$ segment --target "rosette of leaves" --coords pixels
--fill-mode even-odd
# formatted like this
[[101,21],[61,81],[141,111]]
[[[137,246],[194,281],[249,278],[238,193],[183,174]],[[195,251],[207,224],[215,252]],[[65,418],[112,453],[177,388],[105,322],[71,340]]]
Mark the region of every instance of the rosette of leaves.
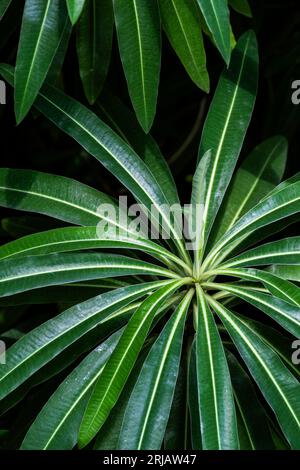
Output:
[[[299,218],[300,200],[299,174],[281,183],[288,151],[286,140],[278,135],[264,141],[235,169],[255,102],[258,59],[255,35],[250,31],[242,36],[234,49],[229,67],[222,74],[204,124],[191,194],[190,228],[196,231],[193,251],[189,251],[177,225],[172,224],[166,208],[179,202],[176,188],[168,167],[153,139],[138,128],[128,138],[123,127],[117,126],[119,135],[93,112],[51,85],[43,85],[34,106],[59,128],[80,143],[84,149],[113,173],[147,211],[155,207],[162,237],[155,241],[144,235],[134,236],[122,218],[115,220],[97,209],[102,204],[116,205],[115,200],[96,190],[67,178],[31,171],[0,169],[0,205],[14,209],[40,213],[73,225],[24,236],[0,247],[0,291],[2,308],[25,303],[48,303],[66,295],[70,287],[76,299],[69,308],[21,336],[7,351],[5,364],[0,367],[0,408],[4,415],[27,396],[34,396],[34,387],[52,384],[48,397],[34,415],[22,438],[21,449],[70,449],[89,445],[97,449],[241,449],[300,448],[299,367],[292,362],[292,342],[300,336],[300,292],[297,283],[289,281],[289,270],[300,266],[300,238],[296,236],[281,238],[280,232]],[[101,238],[98,222],[117,227],[122,235]],[[0,71],[7,82],[14,83],[14,69],[3,64]],[[167,241],[162,235],[168,228],[170,237]]]

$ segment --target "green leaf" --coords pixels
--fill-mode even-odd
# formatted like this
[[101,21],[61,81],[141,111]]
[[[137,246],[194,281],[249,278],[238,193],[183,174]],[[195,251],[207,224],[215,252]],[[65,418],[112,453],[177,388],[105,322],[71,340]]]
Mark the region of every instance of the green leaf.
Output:
[[190,422],[192,447],[195,450],[202,450],[202,442],[200,424],[200,410],[198,394],[197,366],[196,345],[196,340],[194,340],[191,346],[190,356],[189,360],[188,371],[188,402]]
[[226,231],[230,229],[239,218],[256,204],[280,183],[285,168],[288,144],[285,138],[280,136],[275,136],[264,141],[253,150],[241,165],[231,181],[218,214],[210,241],[211,245],[223,235]]
[[198,393],[200,416],[202,444],[204,450],[233,449],[239,448],[235,410],[230,378],[228,367],[225,354],[219,334],[211,312],[201,288],[197,288],[197,307],[198,308],[196,346]]
[[296,337],[300,337],[300,308],[276,297],[256,291],[230,284],[224,284],[218,283],[219,288],[226,291],[234,294],[259,309],[265,313],[281,325],[285,329]]
[[150,134],[146,134],[142,129],[139,124],[134,113],[128,108],[115,96],[106,88],[97,104],[97,108],[100,112],[103,119],[109,125],[127,142],[144,161],[151,170],[152,174],[163,189],[167,200],[170,205],[176,204],[180,204],[176,186],[168,164],[161,152],[159,147]]
[[58,285],[72,282],[111,277],[141,274],[154,275],[160,275],[169,278],[178,278],[178,276],[171,271],[149,263],[136,259],[119,255],[96,253],[73,253],[55,254],[22,257],[15,259],[5,259],[0,262],[0,296],[6,296],[32,289],[53,285]]
[[267,289],[275,296],[280,298],[288,302],[297,305],[300,309],[300,288],[296,286],[292,283],[286,280],[274,275],[269,272],[252,269],[226,269],[222,270],[222,275],[236,276],[247,280],[254,281],[258,281],[262,282]]
[[77,33],[77,50],[80,74],[87,99],[91,105],[96,101],[100,93],[107,75],[111,54],[113,31],[113,9],[111,0],[103,0],[99,1],[93,0],[86,0],[84,8],[78,24]]
[[[53,87],[45,85],[36,102],[35,106],[60,128],[80,143],[86,150],[94,156],[129,189],[138,201],[153,213],[152,223],[163,226],[165,234],[173,238],[183,259],[190,265],[190,259],[184,246],[180,227],[170,219],[170,213],[165,194],[148,167],[127,144],[93,113],[79,103]],[[13,70],[11,66],[1,64],[0,72],[9,83],[13,84]]]
[[229,5],[236,11],[241,14],[250,18],[252,17],[252,13],[250,8],[248,0],[229,0]]
[[276,266],[272,266],[269,268],[270,272],[279,277],[293,281],[300,282],[300,265],[274,265]]
[[0,21],[5,14],[9,6],[10,6],[11,0],[0,0]]
[[[194,292],[192,288],[182,301],[166,325],[158,338],[152,347],[145,361],[140,374],[134,388],[127,406],[119,439],[118,448],[122,449],[153,450],[160,449],[162,443],[166,428],[170,411],[178,373],[182,343],[186,314]],[[135,423],[134,430],[131,424]]]
[[113,2],[119,49],[125,75],[127,81],[129,94],[137,117],[141,125],[145,132],[149,131],[152,125],[155,114],[158,90],[160,69],[161,51],[160,20],[158,5],[156,0],[133,0],[129,2],[125,2],[122,0],[114,0]]
[[67,4],[68,12],[72,25],[74,25],[76,23],[79,18],[81,14],[86,0],[66,0]]
[[22,450],[62,450],[71,449],[76,445],[78,433],[82,416],[89,397],[95,383],[99,377],[105,363],[108,359],[116,346],[122,331],[118,331],[88,355],[68,376],[60,385],[44,406],[34,421],[25,437],[21,447]]
[[300,237],[295,236],[276,241],[273,241],[264,245],[261,245],[245,252],[225,262],[222,266],[226,268],[229,267],[255,266],[275,264],[300,264]]
[[253,385],[248,375],[233,354],[225,350],[230,372],[236,406],[239,411],[250,445],[250,450],[259,450],[274,449],[274,445],[270,431],[266,414],[264,409],[258,399]]
[[101,378],[96,385],[85,412],[81,426],[79,436],[79,447],[83,447],[89,443],[97,433],[106,420],[111,410],[117,401],[126,382],[128,376],[133,367],[139,353],[143,345],[152,323],[154,317],[159,308],[163,305],[164,301],[181,286],[188,281],[184,280],[175,281],[159,290],[146,299],[131,318],[114,352],[104,368]]
[[299,399],[300,389],[300,385],[298,381],[284,365],[275,352],[270,348],[264,342],[249,326],[245,321],[235,315],[210,297],[209,302],[220,317],[246,364],[251,374],[257,383],[262,393],[273,410],[284,433],[292,448],[296,449],[300,449],[300,404]]
[[199,232],[200,232],[198,244],[196,248],[196,272],[198,271],[208,236],[227,187],[230,181],[243,141],[251,116],[255,100],[257,81],[257,45],[254,33],[250,31],[240,38],[233,52],[229,69],[222,74],[205,122],[199,149],[200,166],[204,164],[200,161],[211,151],[211,156],[206,165],[206,172],[203,178],[202,188],[198,188],[197,207]]
[[227,65],[229,64],[230,58],[231,47],[230,38],[230,30],[229,11],[226,0],[197,0],[200,8],[205,19],[207,25],[212,34],[214,41],[216,45]]
[[202,35],[201,25],[199,21],[199,17],[198,8],[195,2],[190,0],[159,0],[159,4],[163,27],[171,44],[190,77],[199,88],[207,92],[209,91],[209,78],[206,66],[206,58]]
[[36,98],[39,91],[44,81],[60,43],[66,24],[69,20],[66,5],[58,0],[26,0],[23,16],[21,32],[17,55],[15,79],[15,111],[17,123],[21,122],[28,112]]
[[239,220],[231,229],[226,232],[216,244],[207,257],[203,266],[204,269],[213,262],[214,266],[218,264],[249,235],[261,228],[300,212],[300,181],[292,184],[284,185],[281,190],[271,192],[269,196],[264,199],[250,210],[243,216]]
[[105,249],[109,248],[139,250],[147,253],[167,264],[169,259],[183,267],[187,268],[180,258],[178,258],[170,252],[158,244],[146,239],[130,237],[120,234],[110,234],[109,237],[101,234],[97,227],[67,227],[42,232],[23,237],[3,245],[0,248],[0,260],[15,257],[65,252],[92,249]]
[[[152,282],[120,288],[100,295],[72,307],[29,332],[13,345],[7,352],[5,365],[1,366],[0,371],[0,400],[14,390],[43,366],[88,332],[93,328],[110,320],[118,315],[118,311],[144,295],[166,284],[159,282]],[[166,285],[170,284],[169,280]]]

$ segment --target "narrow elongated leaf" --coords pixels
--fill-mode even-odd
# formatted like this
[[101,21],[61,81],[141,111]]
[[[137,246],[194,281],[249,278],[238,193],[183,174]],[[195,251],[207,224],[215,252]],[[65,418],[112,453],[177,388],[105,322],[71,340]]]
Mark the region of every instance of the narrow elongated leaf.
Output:
[[277,322],[284,328],[296,337],[300,337],[300,308],[289,303],[281,299],[259,292],[250,290],[236,285],[224,284],[218,284],[221,289],[234,294],[261,310]]
[[155,114],[159,80],[161,53],[160,18],[157,0],[150,1],[146,0],[133,0],[129,2],[125,2],[122,0],[113,0],[116,27],[121,58],[128,86],[128,89],[136,115],[141,125],[146,133],[150,130]]
[[186,280],[182,280],[173,282],[167,286],[160,289],[143,302],[141,306],[135,313],[130,320],[114,352],[104,368],[101,378],[96,384],[84,415],[79,434],[79,446],[83,447],[95,436],[107,418],[111,410],[117,401],[129,374],[132,369],[146,337],[148,333],[155,314],[169,296],[181,286],[187,282]]
[[199,149],[200,166],[202,157],[210,150],[211,156],[208,162],[206,174],[203,178],[202,188],[198,188],[197,206],[201,213],[199,229],[200,233],[196,256],[199,263],[202,258],[204,249],[208,236],[227,187],[230,181],[243,141],[251,116],[255,99],[257,83],[257,46],[254,33],[250,31],[242,36],[234,49],[229,69],[222,74],[205,122]]
[[299,403],[300,386],[299,382],[283,364],[275,352],[264,343],[259,336],[249,328],[246,322],[235,315],[216,301],[211,298],[209,300],[215,311],[217,312],[244,360],[251,374],[260,388],[265,398],[273,410],[284,433],[292,448],[296,449],[300,449],[300,401]]
[[274,449],[274,444],[271,435],[266,414],[261,404],[258,399],[252,383],[248,375],[233,354],[226,350],[226,355],[229,367],[233,387],[236,406],[240,413],[250,445],[250,450],[259,450]]
[[162,20],[163,27],[171,44],[190,77],[198,87],[207,92],[209,91],[209,78],[206,66],[206,58],[202,35],[201,25],[199,20],[198,7],[194,1],[186,0],[159,0],[159,4]]
[[97,108],[100,112],[103,119],[109,125],[126,141],[145,162],[150,169],[153,175],[159,184],[163,188],[167,200],[170,205],[176,204],[180,204],[175,182],[168,165],[157,144],[150,134],[146,134],[142,129],[139,124],[134,113],[121,102],[118,97],[113,95],[109,90],[105,89],[97,103]]
[[76,445],[78,433],[82,416],[89,397],[96,381],[99,377],[105,363],[109,358],[119,339],[122,331],[118,331],[88,355],[71,373],[61,384],[47,402],[40,412],[28,431],[22,444],[21,449],[26,450],[62,450],[71,449]]
[[64,31],[65,25],[69,20],[65,3],[58,0],[26,0],[24,11],[16,64],[15,87],[15,108],[16,118],[18,123],[24,118],[32,105],[45,79],[61,40]]
[[300,264],[300,237],[296,236],[272,242],[256,247],[237,256],[228,261],[225,262],[223,266],[228,267],[256,266],[274,264]]
[[11,0],[1,0],[0,3],[0,21],[6,12],[11,2]]
[[255,320],[244,318],[250,328],[255,331],[268,346],[276,352],[276,353],[288,368],[290,369],[294,376],[300,378],[300,365],[293,363],[292,358],[292,353],[293,351],[291,338],[283,335],[281,331]]
[[79,18],[81,14],[86,0],[66,0],[67,4],[68,12],[70,19],[73,25],[76,23]]
[[[183,333],[186,314],[194,291],[191,289],[180,304],[152,347],[148,356],[146,359],[127,406],[119,439],[118,448],[123,449],[143,449],[152,450],[160,449],[165,432],[171,407],[179,367]],[[132,422],[136,422],[133,430],[132,426]]]
[[298,265],[275,265],[271,267],[270,268],[270,272],[279,277],[293,281],[300,282],[300,266]]
[[276,136],[264,141],[253,150],[241,165],[231,181],[225,196],[213,229],[211,244],[220,238],[226,231],[230,229],[239,218],[256,204],[281,182],[285,167],[287,155],[287,142],[285,138],[280,136]]
[[229,0],[229,4],[234,10],[243,15],[251,18],[252,17],[252,13],[250,8],[248,0]]
[[[219,263],[248,236],[257,230],[265,226],[297,213],[300,211],[300,181],[283,187],[281,190],[273,192],[250,210],[243,216],[239,220],[230,230],[223,235],[212,250],[205,261],[203,269],[217,258],[217,261],[214,262],[215,265]],[[218,254],[222,249],[222,253],[218,256]]]
[[97,99],[103,86],[108,70],[111,54],[113,30],[113,8],[111,0],[86,0],[84,8],[78,24],[77,35],[77,51],[79,63],[79,68],[84,90],[89,103],[93,104]]
[[43,366],[97,325],[103,324],[115,315],[121,309],[132,302],[165,284],[160,282],[153,282],[125,287],[102,294],[70,308],[56,317],[48,321],[29,332],[18,341],[7,351],[6,362],[0,369],[0,400],[14,390]]
[[30,235],[10,242],[0,247],[0,260],[18,256],[23,256],[57,253],[72,251],[92,249],[105,249],[109,248],[124,249],[130,249],[142,251],[152,255],[165,263],[169,259],[176,263],[186,266],[182,261],[170,252],[156,243],[146,239],[129,237],[120,235],[110,235],[109,238],[98,233],[97,227],[66,227],[47,231]]
[[110,205],[117,211],[118,207],[113,199],[106,195],[88,186],[68,178],[34,171],[26,170],[5,169],[0,168],[0,205],[5,207],[44,214],[76,225],[96,225],[101,219],[99,208],[101,204]]
[[[53,87],[45,85],[34,105],[60,128],[77,140],[86,150],[94,156],[128,188],[139,202],[153,213],[152,222],[164,227],[164,231],[173,238],[183,258],[190,264],[190,259],[183,245],[180,227],[170,219],[170,212],[165,194],[148,167],[124,141],[107,126],[92,112],[74,100]],[[1,64],[0,72],[9,83],[13,84],[13,70],[11,66]]]
[[0,296],[6,296],[29,290],[47,286],[64,284],[72,282],[111,277],[141,274],[156,275],[161,275],[172,278],[179,278],[177,275],[168,270],[140,260],[118,255],[94,253],[66,253],[61,255],[54,253],[55,254],[44,255],[28,256],[23,258],[2,260],[0,263]]
[[197,0],[208,27],[211,33],[212,33],[213,39],[216,45],[224,59],[227,65],[229,64],[231,48],[230,37],[230,31],[229,12],[226,0]]
[[201,424],[200,417],[200,410],[198,392],[197,367],[196,344],[196,340],[194,340],[191,346],[190,358],[188,368],[188,403],[190,420],[191,432],[191,438],[192,448],[195,450],[202,450]]
[[252,281],[258,281],[262,282],[269,291],[274,295],[292,304],[297,305],[300,309],[300,288],[292,283],[286,280],[274,275],[270,272],[262,271],[254,269],[244,269],[226,269],[222,270],[222,274],[240,277],[240,278]]
[[225,449],[238,449],[239,447],[235,410],[230,378],[229,372],[224,351],[218,331],[211,312],[204,295],[203,291],[199,288],[197,291],[198,312],[196,344],[197,366],[198,395],[200,411],[201,432],[203,449],[210,450]]

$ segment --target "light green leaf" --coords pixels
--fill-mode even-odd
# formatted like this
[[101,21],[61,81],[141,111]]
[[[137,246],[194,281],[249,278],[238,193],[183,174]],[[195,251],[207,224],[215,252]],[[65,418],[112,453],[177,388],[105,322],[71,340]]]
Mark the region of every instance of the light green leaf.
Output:
[[227,65],[229,64],[230,58],[231,47],[230,38],[230,31],[229,10],[227,4],[227,0],[197,0],[207,25],[212,34],[215,43]]
[[101,378],[96,385],[85,412],[81,426],[79,436],[79,446],[83,447],[89,443],[97,433],[106,420],[111,410],[117,401],[142,347],[151,326],[154,317],[159,308],[163,305],[164,301],[181,286],[188,282],[186,279],[172,282],[172,283],[160,289],[146,299],[131,318],[114,352],[104,368]]
[[11,2],[11,0],[0,0],[0,21],[5,14]]
[[159,4],[163,27],[171,44],[190,77],[198,87],[207,92],[209,91],[209,78],[206,66],[206,58],[202,35],[201,25],[199,19],[199,15],[197,6],[194,0],[159,0]]
[[[160,449],[165,432],[171,407],[179,367],[183,333],[186,315],[194,291],[192,288],[182,301],[166,325],[158,338],[152,347],[145,361],[127,406],[119,439],[118,448],[123,449],[139,449],[153,450]],[[131,424],[135,423],[134,430]]]
[[40,89],[45,79],[50,66],[59,46],[66,24],[69,20],[66,5],[58,0],[26,0],[22,22],[21,32],[17,55],[15,81],[15,111],[17,123],[20,123],[27,113],[35,100]]
[[81,14],[86,0],[66,0],[67,4],[68,12],[70,19],[73,25],[76,23],[79,18]]
[[300,449],[300,404],[299,400],[300,392],[300,385],[298,381],[284,365],[275,352],[270,348],[264,342],[248,325],[245,321],[241,319],[210,297],[209,302],[220,317],[246,364],[251,374],[257,383],[263,395],[273,410],[284,433],[292,448],[296,449]]
[[107,75],[111,54],[113,31],[113,9],[111,0],[86,0],[84,8],[78,24],[77,33],[77,50],[80,74],[86,96],[90,104],[93,104],[97,99],[100,93]]
[[122,0],[113,0],[116,27],[120,54],[131,100],[137,117],[141,125],[145,132],[149,131],[152,125],[155,115],[159,81],[161,52],[160,18],[157,0],[131,0],[129,3]]
[[199,401],[202,444],[204,450],[233,449],[239,448],[235,410],[230,377],[225,354],[218,331],[211,312],[201,288],[197,288],[197,307],[198,311],[196,345],[198,392],[198,397]]

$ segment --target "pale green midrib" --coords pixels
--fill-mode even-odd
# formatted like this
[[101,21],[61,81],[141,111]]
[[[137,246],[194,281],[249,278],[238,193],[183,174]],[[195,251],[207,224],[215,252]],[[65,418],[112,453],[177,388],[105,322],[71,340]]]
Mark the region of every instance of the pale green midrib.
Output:
[[241,416],[243,422],[249,439],[252,449],[253,450],[255,450],[255,446],[252,439],[251,433],[248,426],[245,416],[243,411],[239,400],[236,393],[233,387],[233,392],[236,403]]
[[[234,92],[226,119],[224,128],[222,132],[220,141],[217,149],[213,167],[209,182],[207,193],[205,199],[206,202],[203,215],[203,236],[205,236],[207,224],[207,219],[210,206],[210,201],[214,200],[211,196],[215,178],[216,172],[220,157],[227,130],[231,118],[239,88],[239,86],[244,69],[244,65],[250,39],[248,39],[244,51],[240,69],[237,82],[235,86]],[[201,250],[199,246],[197,251],[199,256]]]
[[32,72],[39,47],[44,28],[49,10],[51,2],[51,0],[47,0],[47,3],[43,17],[43,18],[38,36],[35,46],[34,52],[32,58],[31,64],[28,73],[23,92],[21,106],[20,105],[19,115],[21,115],[21,111],[23,111],[24,105],[24,97],[26,97],[29,82]]
[[259,299],[250,295],[249,291],[245,291],[241,289],[230,287],[232,286],[226,286],[223,284],[224,285],[220,285],[223,289],[233,293],[239,294],[244,296],[249,299],[251,299],[259,303],[260,303],[269,308],[272,309],[279,314],[295,324],[295,325],[299,327],[300,325],[299,321],[285,313],[284,311],[280,310],[277,309],[272,303],[271,305],[268,303],[259,298]]
[[[282,397],[291,414],[296,422],[300,429],[300,422],[295,414],[293,409],[282,391],[280,387],[274,379],[272,375],[261,358],[247,338],[234,322],[224,309],[222,309],[220,304],[216,303],[218,307],[225,317],[242,338],[262,366],[271,380],[277,390]],[[248,327],[248,325],[240,319],[244,326]],[[217,302],[212,301],[213,304]]]
[[[217,245],[211,253],[206,259],[210,261],[214,255],[220,254],[220,252],[224,246],[232,241],[234,241],[235,237],[239,235],[239,233],[246,229],[246,232],[242,236],[245,238],[250,235],[253,231],[252,225],[257,223],[261,219],[268,216],[274,212],[279,211],[286,206],[298,201],[300,197],[296,197],[295,199],[291,199],[279,206],[274,207],[273,209],[268,211],[257,217],[251,222],[247,225],[242,226],[235,232],[230,233],[232,234],[227,235],[227,238],[224,237],[223,241]],[[232,251],[242,240],[237,239],[235,246],[230,247],[230,249],[224,252],[222,256],[226,256]],[[277,195],[282,191],[287,188],[283,188],[282,190],[277,193]],[[219,261],[220,262],[222,261],[222,257]],[[284,218],[283,215],[280,220]],[[299,184],[298,183],[293,184]],[[250,227],[250,232],[249,230]]]
[[157,390],[161,376],[167,360],[173,340],[175,334],[178,326],[179,326],[181,319],[184,314],[188,304],[189,304],[191,294],[186,296],[185,300],[178,312],[177,317],[172,329],[168,338],[167,344],[165,346],[164,352],[160,362],[159,367],[154,385],[152,390],[146,415],[143,421],[143,426],[140,434],[139,439],[137,446],[137,449],[140,450],[142,445],[144,436],[148,422],[149,417],[151,412]]
[[220,432],[219,413],[219,409],[217,397],[215,377],[214,370],[214,366],[213,355],[211,349],[210,331],[209,331],[207,315],[207,307],[204,300],[203,296],[204,294],[198,288],[198,293],[203,312],[203,317],[207,339],[207,345],[209,357],[210,372],[213,391],[214,411],[216,426],[217,431],[218,449],[222,449]]
[[247,194],[247,195],[242,204],[239,208],[228,227],[227,226],[226,231],[231,229],[232,227],[239,218],[241,213],[254,191],[260,181],[260,179],[266,168],[273,155],[277,149],[277,148],[281,146],[281,142],[277,142],[277,143],[269,154],[269,156],[264,163],[259,173],[254,180],[254,181],[250,189]]
[[60,272],[68,272],[80,270],[84,271],[91,269],[119,269],[121,272],[123,267],[125,270],[130,269],[139,271],[140,270],[146,271],[150,273],[154,273],[159,274],[176,279],[180,276],[166,269],[157,267],[158,268],[154,268],[145,266],[133,265],[134,264],[120,266],[120,264],[104,263],[103,264],[99,263],[99,264],[84,265],[80,265],[73,267],[61,266],[61,270],[56,269],[56,266],[49,270],[45,270],[28,274],[21,274],[17,276],[6,277],[2,279],[0,279],[0,283],[4,283],[20,279],[29,278],[42,275]]
[[[93,414],[93,418],[89,422],[86,432],[89,432],[93,425],[96,420],[97,420],[99,412],[110,390],[110,388],[124,361],[124,357],[126,359],[127,354],[136,338],[139,332],[144,324],[144,322],[148,319],[152,312],[161,301],[165,297],[175,288],[175,281],[169,288],[166,292],[165,292],[152,304],[147,313],[142,320],[138,326],[135,333],[130,340],[123,354],[122,359],[119,363],[115,369],[113,374],[107,386],[102,398],[100,402],[97,406],[97,408]],[[184,282],[182,281],[177,282],[178,287]]]
[[143,54],[141,36],[139,20],[136,2],[136,0],[133,0],[134,13],[136,22],[137,32],[139,51],[141,75],[142,92],[144,105],[144,113],[145,123],[148,123],[148,119],[147,102],[146,98],[145,81],[144,73],[143,60]]
[[[66,333],[79,326],[86,321],[90,320],[90,319],[99,314],[105,312],[106,309],[110,309],[113,305],[124,301],[126,302],[131,296],[136,297],[134,296],[138,294],[135,291],[133,294],[129,294],[128,297],[121,298],[116,300],[108,306],[101,311],[97,310],[95,313],[88,317],[84,318],[82,322],[73,325],[62,332],[49,342],[44,344],[38,349],[18,363],[4,375],[0,376],[0,382],[2,381],[20,367],[26,362],[31,359],[42,350],[49,346],[50,344],[54,342]],[[106,317],[100,323],[104,323],[109,320],[112,316],[116,315],[116,312],[113,312]],[[154,286],[146,288],[141,292],[141,296],[149,291],[150,291],[156,287]],[[162,284],[163,286],[163,281]]]

